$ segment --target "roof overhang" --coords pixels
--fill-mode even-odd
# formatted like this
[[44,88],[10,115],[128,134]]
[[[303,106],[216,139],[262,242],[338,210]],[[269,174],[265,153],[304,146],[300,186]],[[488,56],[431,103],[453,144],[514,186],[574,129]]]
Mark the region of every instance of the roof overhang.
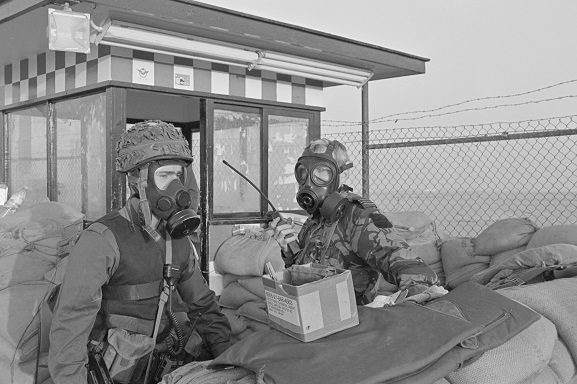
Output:
[[[92,20],[96,25],[104,25],[107,20],[112,19],[184,35],[246,47],[251,47],[258,51],[271,51],[282,54],[370,71],[373,73],[370,81],[425,73],[425,64],[429,59],[394,50],[302,27],[189,0],[157,0],[153,1],[131,0],[93,0],[86,2],[69,1],[73,10],[91,14]],[[17,51],[21,55],[39,48],[35,47],[26,47],[23,39],[15,39],[18,34],[18,30],[22,27],[22,37],[30,34],[30,27],[47,20],[46,7],[58,7],[63,1],[14,0],[0,2],[0,42],[4,53],[0,53],[0,64],[5,64],[6,55]],[[9,44],[16,44],[15,49],[8,48]]]

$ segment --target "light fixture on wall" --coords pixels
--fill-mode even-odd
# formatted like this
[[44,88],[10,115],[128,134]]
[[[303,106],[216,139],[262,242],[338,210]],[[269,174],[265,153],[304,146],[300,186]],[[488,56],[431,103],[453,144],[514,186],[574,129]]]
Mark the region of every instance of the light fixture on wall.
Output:
[[265,70],[308,78],[340,84],[351,85],[359,87],[369,81],[373,74],[371,71],[342,66],[288,55],[264,51],[259,54],[259,59],[250,67],[256,69]]
[[68,3],[65,3],[63,10],[59,10],[51,8],[48,9],[48,28],[49,50],[76,52],[90,54],[90,14],[72,11]]
[[102,44],[202,60],[247,68],[249,71],[254,69],[262,70],[314,79],[333,84],[343,84],[361,87],[373,76],[371,71],[353,68],[304,58],[228,44],[221,42],[204,39],[193,39],[186,35],[164,31],[124,22],[113,20],[108,20],[102,27],[97,28],[98,32],[92,39],[95,44]]
[[189,58],[198,59],[238,66],[247,67],[259,57],[256,51],[214,43],[206,40],[191,39],[184,35],[171,34],[128,23],[108,20],[94,39],[95,43],[160,53]]

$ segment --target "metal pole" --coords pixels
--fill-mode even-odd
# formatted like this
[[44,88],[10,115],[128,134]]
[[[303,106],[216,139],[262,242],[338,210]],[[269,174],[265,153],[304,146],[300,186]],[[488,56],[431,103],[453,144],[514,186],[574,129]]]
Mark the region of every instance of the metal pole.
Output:
[[369,133],[369,110],[368,81],[362,86],[361,93],[362,123],[362,154],[362,194],[365,198],[370,198],[369,187]]

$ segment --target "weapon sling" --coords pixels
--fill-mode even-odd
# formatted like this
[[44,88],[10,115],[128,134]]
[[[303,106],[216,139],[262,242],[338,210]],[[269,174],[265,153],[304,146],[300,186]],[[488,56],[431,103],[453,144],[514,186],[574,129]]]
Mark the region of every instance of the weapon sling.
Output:
[[[163,290],[160,296],[152,337],[155,341],[158,334],[159,329],[162,316],[164,311],[164,307],[169,297],[169,292],[170,288],[165,278],[163,281]],[[165,259],[165,264],[172,264],[172,244],[170,236],[167,231]],[[147,384],[148,382],[150,371],[153,355],[153,353],[151,352],[148,359],[144,383]]]

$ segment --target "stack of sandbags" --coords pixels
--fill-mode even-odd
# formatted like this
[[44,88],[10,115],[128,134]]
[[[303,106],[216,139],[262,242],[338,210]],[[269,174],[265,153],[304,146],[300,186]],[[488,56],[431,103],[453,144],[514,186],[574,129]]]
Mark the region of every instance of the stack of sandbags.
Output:
[[[50,274],[67,254],[82,228],[83,214],[62,203],[52,202],[43,202],[24,209],[20,208],[15,214],[0,219],[0,307],[4,310],[0,311],[0,371],[0,384],[25,383],[33,383],[38,353],[40,318],[40,306],[57,285],[52,281],[46,279],[45,274],[53,277],[55,273]],[[45,362],[38,374],[39,383],[47,377],[46,354],[41,352],[40,359]]]
[[265,266],[269,261],[276,272],[284,269],[284,261],[282,260],[280,247],[274,238],[268,233],[262,230],[253,229],[243,234],[233,236],[223,242],[215,253],[214,266],[216,272],[222,275],[222,289],[218,302],[222,311],[229,320],[232,330],[233,341],[237,341],[256,331],[269,329],[265,295],[262,277],[265,272]]
[[504,261],[515,254],[524,250],[532,236],[539,229],[529,218],[507,218],[495,222],[484,230],[476,237],[462,237],[445,239],[441,246],[441,258],[446,277],[446,286],[451,289],[468,280],[475,274]]
[[411,253],[414,258],[420,257],[437,275],[441,284],[444,285],[446,276],[443,267],[441,257],[441,243],[447,236],[441,231],[437,227],[435,223],[429,216],[422,212],[412,211],[404,212],[389,212],[384,214],[393,225],[397,231],[407,242],[411,247]]

